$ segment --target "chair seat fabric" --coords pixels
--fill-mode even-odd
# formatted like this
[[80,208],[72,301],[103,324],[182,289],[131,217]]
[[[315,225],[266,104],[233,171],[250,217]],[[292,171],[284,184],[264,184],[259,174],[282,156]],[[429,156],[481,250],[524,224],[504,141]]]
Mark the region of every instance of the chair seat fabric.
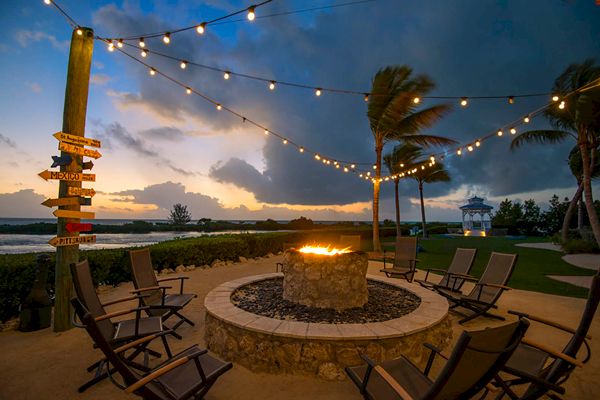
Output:
[[160,332],[163,330],[162,319],[159,317],[147,317],[139,319],[139,325],[138,336],[135,333],[136,320],[130,320],[120,321],[115,324],[116,326],[115,334],[112,340],[119,341],[123,341]]
[[[422,374],[416,366],[403,356],[397,359],[385,361],[380,364],[413,398],[417,399],[422,398],[428,391],[432,385],[432,381]],[[392,399],[402,399],[387,383],[377,372],[373,371],[371,375],[366,389],[370,398],[379,400]],[[368,366],[364,365],[365,366],[353,367],[347,369],[350,376],[359,386],[362,381]]]
[[505,367],[521,371],[537,376],[543,369],[545,364],[549,358],[547,353],[530,346],[520,344],[507,363]]
[[412,272],[412,271],[410,268],[406,267],[393,267],[391,268],[385,268],[380,270],[380,272],[382,272],[392,274],[406,274]]
[[[164,314],[166,308],[171,308],[173,307],[178,308],[182,308],[190,302],[196,296],[193,294],[167,294],[165,297],[165,301],[164,303],[165,309],[153,309],[149,310],[150,314],[155,316]],[[152,304],[152,307],[159,307],[163,304],[159,301],[159,302]]]

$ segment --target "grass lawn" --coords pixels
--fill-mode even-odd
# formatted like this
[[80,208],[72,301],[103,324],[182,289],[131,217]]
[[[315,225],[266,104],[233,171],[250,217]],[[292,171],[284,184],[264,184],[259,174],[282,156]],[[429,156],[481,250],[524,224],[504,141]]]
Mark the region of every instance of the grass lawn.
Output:
[[[589,276],[594,275],[594,271],[576,267],[569,264],[562,260],[563,253],[549,250],[528,248],[515,246],[516,243],[550,241],[536,236],[517,240],[504,237],[487,237],[435,236],[425,239],[419,239],[419,244],[423,250],[418,254],[418,269],[436,268],[447,269],[457,247],[478,249],[471,274],[477,277],[481,276],[492,251],[507,253],[517,253],[518,257],[516,266],[508,285],[512,288],[573,297],[585,298],[589,290],[550,279],[545,275],[578,275]],[[388,251],[393,251],[393,246],[383,246]]]

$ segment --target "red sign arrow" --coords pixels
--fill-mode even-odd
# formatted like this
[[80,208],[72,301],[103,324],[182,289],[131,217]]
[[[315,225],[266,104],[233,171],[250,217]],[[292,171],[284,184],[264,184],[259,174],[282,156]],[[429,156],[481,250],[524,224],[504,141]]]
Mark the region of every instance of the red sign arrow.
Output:
[[71,233],[76,232],[88,232],[92,230],[92,224],[90,223],[67,223],[66,226],[66,230]]

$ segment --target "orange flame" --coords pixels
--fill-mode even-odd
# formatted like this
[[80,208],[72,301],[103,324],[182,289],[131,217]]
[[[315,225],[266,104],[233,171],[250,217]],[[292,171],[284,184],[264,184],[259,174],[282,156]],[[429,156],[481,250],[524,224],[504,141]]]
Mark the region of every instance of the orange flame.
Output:
[[338,249],[334,247],[332,249],[331,245],[323,246],[318,246],[306,245],[299,249],[300,252],[305,253],[315,254],[322,255],[334,255],[348,253],[352,251],[350,246],[346,247],[342,249]]

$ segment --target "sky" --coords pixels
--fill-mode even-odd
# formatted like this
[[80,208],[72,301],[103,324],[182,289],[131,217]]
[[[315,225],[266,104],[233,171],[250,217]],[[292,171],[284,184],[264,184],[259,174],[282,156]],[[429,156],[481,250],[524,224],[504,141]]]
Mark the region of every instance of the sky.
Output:
[[[253,23],[240,16],[227,23],[210,25],[203,36],[193,30],[172,35],[168,46],[160,38],[146,39],[147,48],[173,56],[173,61],[152,53],[143,61],[239,114],[311,151],[303,152],[207,101],[159,75],[150,76],[146,67],[97,40],[94,45],[85,135],[102,140],[101,157],[93,163],[96,182],[83,184],[96,190],[92,208],[97,218],[164,219],[174,203],[186,204],[194,220],[202,218],[246,220],[309,218],[317,220],[367,220],[371,219],[372,183],[314,160],[315,152],[333,159],[364,163],[367,169],[376,159],[363,96],[326,92],[317,97],[313,90],[278,85],[271,91],[266,83],[234,76],[225,81],[222,72],[191,66],[181,70],[178,59],[191,61],[224,70],[317,87],[331,87],[368,93],[374,74],[387,65],[407,65],[436,82],[431,96],[487,96],[550,92],[554,79],[569,65],[591,57],[600,60],[600,7],[594,1],[524,0],[501,1],[379,0],[347,6],[265,18],[260,16],[342,3],[342,0],[277,0],[258,8]],[[39,0],[0,2],[0,105],[0,217],[51,217],[52,210],[39,204],[47,198],[57,198],[58,182],[42,180],[37,174],[51,166],[51,156],[59,154],[53,133],[61,130],[66,75],[72,29],[58,11]],[[577,186],[565,160],[574,142],[548,146],[528,145],[511,152],[509,132],[486,141],[475,151],[455,156],[456,147],[427,149],[432,153],[446,153],[444,160],[452,182],[424,185],[428,221],[458,221],[462,217],[458,207],[475,194],[494,207],[505,198],[521,201],[532,198],[544,208],[553,194],[570,198]],[[224,0],[85,1],[61,0],[57,2],[82,26],[91,27],[99,37],[132,37],[194,25],[249,7],[250,1]],[[422,107],[448,102],[453,111],[426,132],[466,143],[482,137],[550,102],[548,97],[518,98],[513,105],[505,100],[471,100],[466,108],[454,101],[423,99]],[[402,220],[420,220],[417,184],[406,178],[400,182]],[[394,218],[393,183],[383,182],[380,220]],[[537,117],[525,129],[549,128],[543,117]],[[125,45],[124,50],[140,59],[139,50]],[[383,151],[390,152],[395,143],[389,143]]]

